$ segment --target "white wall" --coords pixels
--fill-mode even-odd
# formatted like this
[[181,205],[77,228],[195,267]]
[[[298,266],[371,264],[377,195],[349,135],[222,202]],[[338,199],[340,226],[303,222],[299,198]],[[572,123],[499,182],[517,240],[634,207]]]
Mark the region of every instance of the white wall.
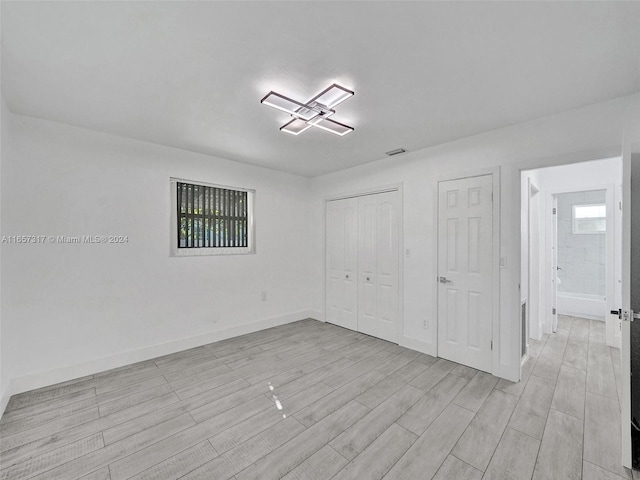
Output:
[[[308,317],[311,300],[309,272],[308,179],[301,177],[198,154],[122,138],[42,120],[12,114],[11,151],[2,166],[2,235],[127,235],[130,241],[121,245],[51,244],[4,244],[2,263],[3,336],[12,339],[2,350],[11,360],[2,378],[11,377],[13,393],[278,324]],[[169,257],[170,176],[256,190],[256,254],[181,258]],[[261,301],[261,290],[267,291],[267,301]]]
[[[2,375],[13,380],[2,394],[21,391],[310,315],[322,320],[324,309],[324,197],[395,183],[404,184],[403,249],[410,248],[411,256],[404,256],[403,298],[404,326],[402,344],[435,354],[436,277],[435,214],[437,179],[495,170],[500,176],[500,255],[506,259],[506,267],[500,271],[500,308],[496,315],[494,341],[495,355],[494,374],[515,380],[519,377],[520,170],[617,154],[624,129],[640,140],[640,95],[635,95],[441,145],[310,180],[211,157],[116,137],[46,121],[11,115],[10,148],[3,147],[1,202],[3,235],[129,235],[129,243],[122,245],[4,245],[2,252]],[[169,180],[171,176],[256,189],[257,254],[248,256],[169,258]],[[268,301],[260,302],[260,290],[268,291]]]
[[[520,170],[531,168],[606,157],[619,152],[624,130],[633,134],[635,143],[640,141],[640,95],[636,94],[500,130],[494,131],[316,178],[312,179],[313,203],[312,219],[315,258],[314,271],[314,309],[324,312],[324,199],[329,196],[344,194],[384,185],[402,183],[404,191],[403,235],[404,243],[403,250],[410,249],[411,257],[404,256],[404,329],[402,342],[433,354],[437,351],[436,332],[436,191],[438,178],[470,175],[494,167],[500,168],[500,255],[506,259],[506,268],[500,270],[500,309],[495,314],[494,345],[495,354],[493,373],[514,380],[519,378],[520,351],[519,293],[520,271]],[[389,144],[389,149],[403,146]]]

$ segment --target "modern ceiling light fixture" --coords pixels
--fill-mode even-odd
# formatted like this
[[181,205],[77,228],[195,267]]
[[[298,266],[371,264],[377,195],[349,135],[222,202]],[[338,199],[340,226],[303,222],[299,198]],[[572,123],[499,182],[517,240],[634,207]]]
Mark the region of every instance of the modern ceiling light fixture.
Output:
[[280,128],[280,130],[294,135],[298,135],[314,126],[340,136],[352,132],[354,128],[328,118],[336,112],[332,109],[355,94],[354,92],[334,83],[304,104],[273,91],[269,92],[260,102],[290,114],[294,118]]

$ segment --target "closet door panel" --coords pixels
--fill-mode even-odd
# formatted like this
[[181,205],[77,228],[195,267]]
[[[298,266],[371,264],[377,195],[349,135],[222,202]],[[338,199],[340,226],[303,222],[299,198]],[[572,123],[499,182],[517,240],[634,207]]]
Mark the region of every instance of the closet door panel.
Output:
[[357,199],[345,199],[327,202],[326,217],[326,263],[327,267],[326,278],[326,321],[353,330],[357,330],[358,293],[357,288],[357,240],[358,236],[357,223]]
[[376,325],[377,309],[377,285],[376,281],[377,259],[377,234],[376,230],[377,202],[376,195],[369,195],[358,198],[358,221],[359,225],[358,236],[358,331],[377,337]]
[[399,337],[399,192],[389,192],[327,202],[326,215],[326,321],[396,343]]
[[389,192],[377,195],[378,206],[377,211],[377,273],[378,309],[376,330],[379,337],[397,344],[399,336],[399,286],[398,282],[399,272],[399,255],[398,192]]

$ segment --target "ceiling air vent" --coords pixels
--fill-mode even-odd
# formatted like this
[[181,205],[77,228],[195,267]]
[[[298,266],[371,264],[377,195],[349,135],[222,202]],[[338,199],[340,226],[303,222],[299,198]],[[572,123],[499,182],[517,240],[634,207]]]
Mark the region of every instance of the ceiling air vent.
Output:
[[386,155],[391,156],[392,156],[404,153],[407,151],[403,148],[400,148],[386,152]]

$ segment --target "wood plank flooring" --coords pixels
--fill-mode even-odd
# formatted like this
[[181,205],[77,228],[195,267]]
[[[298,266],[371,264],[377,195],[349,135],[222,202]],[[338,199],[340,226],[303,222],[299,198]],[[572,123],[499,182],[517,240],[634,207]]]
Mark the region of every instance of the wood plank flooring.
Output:
[[0,480],[123,480],[127,479],[308,480],[549,479],[631,479],[633,473],[620,467],[620,436],[618,352],[604,345],[604,323],[561,316],[558,332],[532,343],[520,383],[512,383],[455,363],[411,351],[378,339],[310,319],[200,347],[13,396],[0,422]]

